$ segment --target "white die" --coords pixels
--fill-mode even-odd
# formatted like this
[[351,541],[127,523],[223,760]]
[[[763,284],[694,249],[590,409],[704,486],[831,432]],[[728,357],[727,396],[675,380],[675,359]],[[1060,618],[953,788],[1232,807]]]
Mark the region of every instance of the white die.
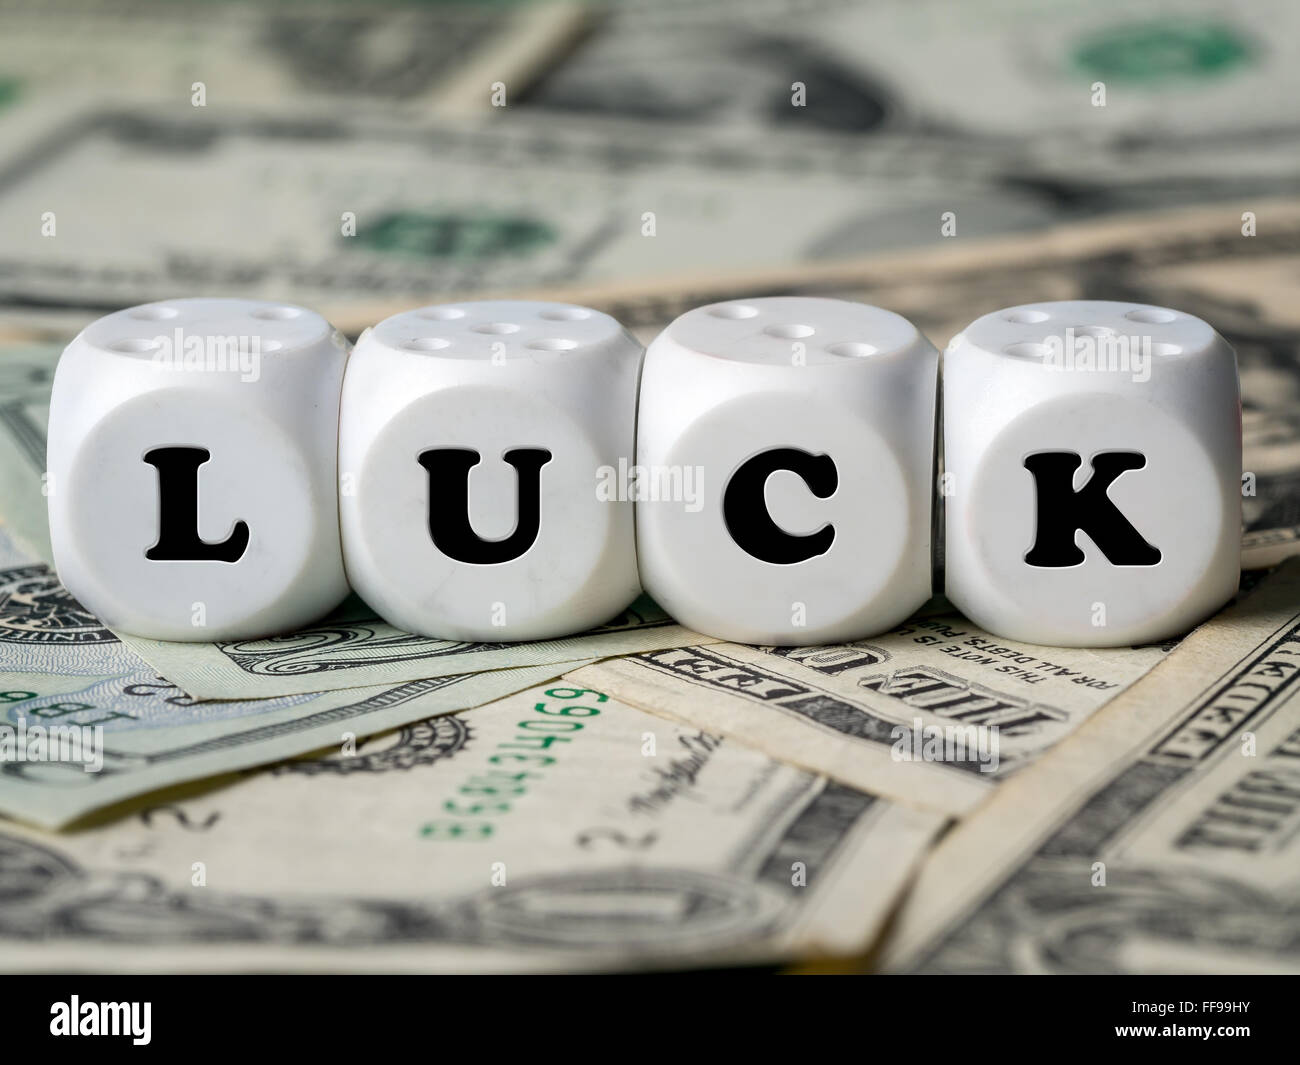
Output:
[[1019,306],[983,316],[952,340],[944,357],[946,591],[953,603],[981,627],[1007,638],[1065,646],[1133,645],[1179,635],[1210,614],[1233,595],[1239,580],[1241,444],[1238,380],[1233,348],[1206,323],[1193,316],[1160,307],[1108,301],[1065,301]]
[[336,468],[337,412],[347,353],[346,340],[319,315],[302,308],[250,300],[180,299],[125,309],[92,322],[65,350],[56,369],[49,420],[48,491],[52,550],[60,579],[72,594],[111,627],[148,638],[203,641],[261,637],[311,622],[337,604],[347,593],[338,529]]
[[486,301],[429,307],[390,317],[361,336],[350,362],[343,391],[340,437],[341,513],[346,565],[351,584],[373,609],[401,629],[442,638],[466,640],[524,640],[563,636],[606,622],[639,594],[632,501],[601,494],[602,472],[627,465],[634,448],[636,391],[643,349],[612,317],[586,308],[539,302]]
[[708,635],[748,643],[812,644],[850,640],[885,630],[904,619],[929,597],[931,589],[931,516],[938,353],[908,320],[886,310],[846,301],[805,298],[763,298],[696,308],[675,320],[649,347],[642,381],[638,430],[638,467],[645,483],[637,507],[638,553],[644,587],[679,621]]

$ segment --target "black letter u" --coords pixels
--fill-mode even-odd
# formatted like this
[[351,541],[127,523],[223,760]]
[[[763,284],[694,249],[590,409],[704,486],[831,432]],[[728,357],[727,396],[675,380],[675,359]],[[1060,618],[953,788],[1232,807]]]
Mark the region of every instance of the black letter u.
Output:
[[483,540],[474,531],[470,521],[469,472],[482,459],[478,451],[462,448],[436,448],[420,453],[418,460],[428,473],[429,496],[428,515],[429,532],[436,547],[447,556],[459,562],[487,565],[509,562],[523,555],[534,544],[540,528],[541,468],[553,458],[549,450],[538,448],[518,448],[504,452],[503,459],[515,469],[517,477],[517,523],[510,536],[499,540]]

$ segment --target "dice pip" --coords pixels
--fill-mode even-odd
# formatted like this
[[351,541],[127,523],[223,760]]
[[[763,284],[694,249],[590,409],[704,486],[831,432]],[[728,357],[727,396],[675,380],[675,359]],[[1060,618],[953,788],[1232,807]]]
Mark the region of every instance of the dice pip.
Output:
[[946,592],[956,606],[989,632],[1035,643],[1080,646],[1134,645],[1176,636],[1206,617],[1233,595],[1239,578],[1241,445],[1239,389],[1234,351],[1206,322],[1185,313],[1154,306],[1105,301],[1065,301],[1018,306],[983,316],[952,340],[944,356]]
[[606,621],[628,605],[639,591],[632,498],[627,491],[602,491],[633,454],[638,377],[643,349],[612,317],[584,307],[537,302],[487,301],[434,306],[390,317],[361,336],[350,362],[344,385],[340,423],[341,516],[347,573],[355,590],[389,622],[408,631],[459,640],[523,640],[564,636]]
[[309,623],[337,604],[347,592],[338,528],[336,472],[337,411],[347,353],[347,341],[320,316],[298,306],[234,299],[178,299],[121,310],[89,324],[64,351],[55,373],[49,419],[47,489],[53,554],[60,577],[70,593],[113,628],[149,638],[204,641],[261,637]]
[[909,321],[890,311],[845,301],[807,298],[762,298],[698,307],[675,320],[648,348],[641,386],[637,466],[645,483],[637,507],[638,547],[643,586],[679,621],[708,635],[741,642],[788,645],[846,641],[882,631],[904,619],[929,597],[931,588],[931,511],[938,353]]

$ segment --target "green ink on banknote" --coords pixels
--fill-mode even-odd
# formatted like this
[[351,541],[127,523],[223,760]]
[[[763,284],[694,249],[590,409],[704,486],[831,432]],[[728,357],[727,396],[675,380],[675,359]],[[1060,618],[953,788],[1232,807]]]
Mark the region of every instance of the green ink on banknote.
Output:
[[434,215],[413,211],[387,213],[370,225],[361,227],[355,240],[364,247],[383,252],[394,252],[439,260],[469,262],[507,257],[518,258],[556,242],[557,234],[549,225],[531,218],[487,213],[470,214],[462,213]]
[[1075,63],[1089,76],[1150,84],[1178,79],[1194,79],[1217,76],[1235,69],[1253,58],[1254,50],[1249,41],[1231,27],[1215,22],[1166,21],[1135,26],[1127,25],[1113,27],[1089,38],[1075,53]]
[[[541,718],[528,718],[516,724],[521,733],[508,742],[499,743],[487,761],[493,768],[472,777],[456,790],[458,795],[468,797],[471,801],[463,802],[455,798],[444,800],[443,811],[459,820],[444,819],[428,822],[421,827],[419,835],[430,840],[492,838],[496,826],[488,817],[510,813],[513,809],[512,801],[529,793],[525,782],[542,778],[536,770],[554,765],[558,759],[548,752],[555,744],[572,742],[572,735],[586,728],[581,721],[555,719],[589,718],[601,714],[597,707],[575,702],[537,702],[533,709]],[[575,700],[590,696],[589,702],[603,703],[609,699],[607,695],[587,688],[558,687],[547,689],[545,694],[553,700]],[[519,769],[523,764],[537,769]]]

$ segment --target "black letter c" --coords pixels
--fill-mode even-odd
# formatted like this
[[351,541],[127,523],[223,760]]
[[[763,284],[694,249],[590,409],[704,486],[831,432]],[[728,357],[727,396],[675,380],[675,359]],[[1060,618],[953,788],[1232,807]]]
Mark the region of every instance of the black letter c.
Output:
[[835,462],[826,454],[815,455],[795,448],[777,448],[760,453],[742,463],[732,476],[723,493],[723,516],[728,532],[742,550],[763,561],[780,565],[789,565],[805,561],[828,551],[834,539],[834,527],[829,522],[811,534],[795,535],[785,532],[771,518],[764,500],[764,489],[768,477],[777,470],[788,470],[799,476],[814,496],[824,499],[833,494],[839,484]]

